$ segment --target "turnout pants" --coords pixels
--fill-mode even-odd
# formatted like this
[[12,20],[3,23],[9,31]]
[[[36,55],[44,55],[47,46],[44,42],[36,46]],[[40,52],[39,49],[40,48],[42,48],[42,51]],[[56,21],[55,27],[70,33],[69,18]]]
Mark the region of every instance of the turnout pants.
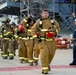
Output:
[[18,39],[18,48],[19,52],[18,50],[19,55],[18,53],[19,57],[19,58],[22,62],[27,60],[27,50],[25,41],[22,39]]
[[9,47],[8,52],[9,50],[9,55],[10,59],[12,57],[14,57],[14,39],[11,39],[9,42]]
[[29,63],[33,63],[33,46],[34,42],[33,44],[33,39],[30,39],[25,41],[26,42],[27,50],[28,61]]
[[38,60],[40,52],[39,47],[39,43],[36,42],[34,45],[34,62],[38,62]]
[[43,41],[39,44],[40,54],[42,67],[43,72],[44,70],[47,71],[48,71],[48,65],[49,67],[51,63],[55,54],[56,48],[56,41],[52,40],[53,41]]
[[3,58],[7,58],[9,56],[10,59],[13,59],[14,57],[14,43],[13,39],[9,40],[11,39],[7,40],[4,40],[3,43]]
[[2,55],[4,59],[8,57],[9,53],[8,51],[9,45],[9,41],[5,40],[3,42],[3,55]]

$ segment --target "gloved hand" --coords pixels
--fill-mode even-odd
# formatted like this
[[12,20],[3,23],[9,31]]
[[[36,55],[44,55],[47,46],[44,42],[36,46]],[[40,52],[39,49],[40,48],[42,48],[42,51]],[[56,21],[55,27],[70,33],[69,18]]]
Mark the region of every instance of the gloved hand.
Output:
[[46,32],[46,37],[49,38],[54,38],[55,37],[55,33],[53,32]]

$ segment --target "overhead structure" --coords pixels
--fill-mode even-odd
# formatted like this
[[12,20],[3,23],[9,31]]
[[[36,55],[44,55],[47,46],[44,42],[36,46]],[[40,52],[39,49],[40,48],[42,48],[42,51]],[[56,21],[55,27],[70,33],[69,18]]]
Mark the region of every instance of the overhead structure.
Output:
[[13,15],[19,16],[20,14],[20,2],[12,2],[8,1],[10,2],[6,2],[0,5],[0,14],[4,14]]
[[35,16],[36,19],[40,17],[40,12],[42,8],[48,8],[48,3],[52,0],[20,0],[20,4],[21,2],[20,7],[20,12],[21,14],[20,15],[21,17],[26,16],[30,14],[33,14],[31,15]]

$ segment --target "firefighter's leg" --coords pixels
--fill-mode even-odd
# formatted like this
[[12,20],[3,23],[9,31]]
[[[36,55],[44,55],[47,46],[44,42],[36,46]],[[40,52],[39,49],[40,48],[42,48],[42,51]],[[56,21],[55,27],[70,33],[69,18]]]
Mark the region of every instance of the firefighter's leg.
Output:
[[39,44],[40,51],[40,55],[42,67],[42,72],[43,74],[47,74],[48,72],[48,68],[49,56],[49,51],[47,45],[46,46],[45,42],[43,42]]
[[9,41],[9,59],[13,59],[14,57],[14,40],[13,39]]
[[48,69],[48,71],[51,71],[50,65],[52,61],[55,54],[54,52],[54,54],[50,54],[49,57]]
[[33,57],[35,65],[38,65],[38,60],[40,52],[39,47],[39,43],[35,43],[34,46],[34,59]]
[[55,53],[57,46],[56,42],[54,41],[52,41],[49,45],[49,46],[51,50],[49,51],[50,53],[49,65],[51,63],[55,54]]
[[49,48],[50,48],[49,53],[50,53],[49,60],[49,66],[48,64],[49,72],[51,70],[50,67],[50,65],[54,57],[56,49],[56,43],[57,42],[53,41],[51,43],[50,41]]
[[3,56],[2,54],[3,59],[7,59],[9,53],[8,52],[8,43],[10,42],[6,41],[3,41]]
[[18,42],[18,48],[19,52],[18,50],[19,55],[18,53],[19,57],[20,63],[24,63],[23,62],[25,58],[25,47],[23,41],[24,40],[19,39]]
[[24,45],[25,49],[24,58],[25,63],[28,63],[28,59],[27,50],[26,41],[24,41]]
[[30,66],[33,66],[33,39],[32,41],[31,39],[27,41],[27,52],[28,58],[28,62]]

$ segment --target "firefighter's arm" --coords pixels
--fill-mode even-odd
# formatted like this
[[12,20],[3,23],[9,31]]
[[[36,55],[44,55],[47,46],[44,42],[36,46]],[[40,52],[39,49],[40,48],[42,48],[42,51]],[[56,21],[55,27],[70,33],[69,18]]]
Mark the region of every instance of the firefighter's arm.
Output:
[[33,38],[37,37],[37,32],[39,25],[40,19],[38,20],[37,21],[33,26],[31,29],[31,34],[33,37]]
[[1,29],[0,30],[0,38],[2,38],[3,37]]
[[29,17],[25,17],[22,21],[21,24],[26,25],[27,23],[28,18],[30,18],[30,16],[27,16]]
[[55,20],[56,31],[57,35],[60,31],[61,30],[58,22]]
[[31,18],[31,15],[29,15],[22,20],[25,22],[27,22],[28,19]]
[[13,34],[14,33],[10,31],[6,33],[5,32],[4,36],[8,36]]
[[27,20],[24,18],[21,23],[21,24],[26,25],[27,24]]

